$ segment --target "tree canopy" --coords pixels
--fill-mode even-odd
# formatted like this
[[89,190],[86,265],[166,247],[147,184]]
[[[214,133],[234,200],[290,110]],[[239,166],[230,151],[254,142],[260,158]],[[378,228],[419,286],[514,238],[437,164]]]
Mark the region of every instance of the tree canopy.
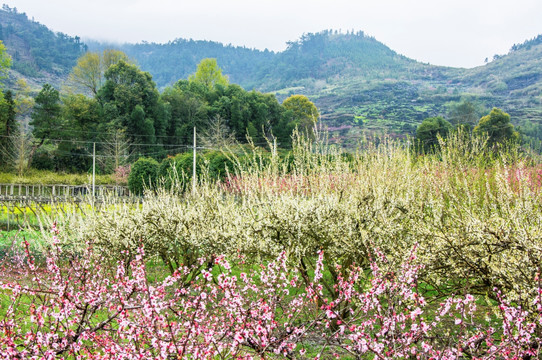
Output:
[[212,58],[207,58],[202,60],[197,66],[196,72],[189,77],[189,81],[193,82],[197,82],[205,86],[210,89],[218,85],[226,86],[230,82],[226,76],[222,75],[222,71],[218,65],[216,59]]
[[438,144],[438,136],[445,138],[448,134],[453,128],[453,127],[448,121],[443,118],[439,116],[440,117],[433,117],[424,119],[422,123],[418,127],[416,131],[416,139],[417,145],[419,149],[427,152],[433,150]]
[[290,111],[290,115],[292,116],[292,123],[297,126],[303,132],[301,133],[312,134],[314,126],[317,122],[320,115],[316,106],[304,95],[293,95],[285,99],[282,104],[287,111]]
[[84,89],[90,92],[93,96],[97,95],[98,91],[103,85],[105,72],[113,65],[122,60],[128,63],[131,63],[126,54],[118,50],[106,49],[100,54],[96,52],[87,52],[77,60],[77,64],[73,68],[68,79],[71,83]]
[[520,140],[520,135],[514,128],[510,121],[510,115],[497,108],[493,108],[490,113],[479,120],[478,124],[474,129],[474,133],[488,136],[488,144],[491,146],[497,144],[502,144],[511,141],[516,142]]
[[32,115],[30,124],[33,128],[32,133],[35,138],[40,141],[38,146],[40,146],[49,138],[53,135],[58,133],[62,126],[60,96],[59,91],[50,85],[46,83],[35,98],[35,104]]

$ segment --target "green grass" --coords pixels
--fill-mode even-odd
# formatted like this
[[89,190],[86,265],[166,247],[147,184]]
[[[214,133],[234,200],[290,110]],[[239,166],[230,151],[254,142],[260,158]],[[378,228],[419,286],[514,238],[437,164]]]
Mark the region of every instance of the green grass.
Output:
[[32,255],[39,258],[43,258],[43,250],[46,244],[46,241],[40,231],[26,230],[12,230],[10,231],[0,231],[0,259],[9,254],[15,249],[17,251],[22,250],[22,242],[25,240],[29,242],[30,248]]
[[[82,185],[91,183],[92,179],[92,174],[76,174],[58,173],[50,171],[45,171],[30,169],[22,176],[18,176],[17,174],[9,172],[0,172],[0,183],[30,184],[53,184],[76,185]],[[96,185],[116,185],[115,180],[113,175],[96,175]]]

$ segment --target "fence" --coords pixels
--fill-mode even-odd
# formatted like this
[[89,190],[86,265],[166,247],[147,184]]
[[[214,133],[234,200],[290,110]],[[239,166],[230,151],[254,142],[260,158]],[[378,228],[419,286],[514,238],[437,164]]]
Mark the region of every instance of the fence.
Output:
[[[17,197],[48,198],[52,197],[55,198],[72,198],[88,196],[92,194],[92,189],[91,185],[65,185],[59,184],[47,185],[37,184],[33,185],[19,184],[0,184],[0,197]],[[128,188],[123,186],[109,185],[97,185],[95,188],[95,194],[97,197],[108,196],[129,197],[130,196],[130,192]]]
[[92,198],[92,187],[88,185],[64,185],[60,184],[50,185],[0,184],[0,229],[14,230],[21,226],[38,225],[40,215],[53,213],[64,214],[74,211],[84,213],[91,207],[99,207],[106,202],[127,203],[139,203],[142,199],[131,195],[127,187],[106,185],[95,186],[95,198]]

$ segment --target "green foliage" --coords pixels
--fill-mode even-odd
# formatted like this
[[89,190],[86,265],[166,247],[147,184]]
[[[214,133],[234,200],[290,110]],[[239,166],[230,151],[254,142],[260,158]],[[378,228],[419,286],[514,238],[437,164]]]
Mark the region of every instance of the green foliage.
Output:
[[228,78],[222,74],[222,69],[218,68],[217,59],[207,58],[204,59],[198,64],[196,72],[190,76],[189,76],[188,80],[192,82],[196,82],[201,84],[210,89],[211,89],[218,85],[225,86],[229,84]]
[[0,41],[0,80],[2,80],[7,77],[8,71],[12,64],[12,60],[8,53],[3,41],[1,39]]
[[293,95],[285,99],[282,104],[285,109],[291,112],[292,121],[295,126],[298,126],[302,133],[312,136],[314,127],[317,122],[320,115],[315,105],[304,95]]
[[98,92],[97,96],[104,108],[104,121],[110,124],[115,129],[122,129],[126,131],[130,142],[146,144],[137,147],[137,152],[155,152],[160,149],[151,146],[155,143],[155,136],[163,136],[165,117],[166,113],[162,111],[162,105],[159,101],[159,94],[150,74],[139,70],[136,66],[120,60],[117,64],[111,65],[104,75],[106,80],[105,84]]
[[14,139],[19,135],[20,131],[19,124],[16,119],[16,105],[13,98],[13,92],[7,90],[2,97],[0,92],[0,167],[10,166],[14,165],[12,162],[12,156],[15,151],[15,143]]
[[[191,184],[191,180],[193,175],[193,153],[185,153],[183,154],[179,154],[173,157],[168,157],[161,162],[158,171],[158,175],[164,182],[163,184],[166,189],[171,189],[186,190],[187,186]],[[204,160],[201,155],[196,155],[196,173],[199,179],[202,173],[202,168],[204,164]]]
[[169,136],[166,140],[166,144],[173,145],[186,144],[186,140],[192,135],[193,129],[196,126],[201,129],[206,122],[208,109],[203,99],[198,94],[188,90],[182,90],[178,86],[165,89],[161,96],[161,100],[168,109],[169,117],[169,122],[166,126],[166,132]]
[[438,141],[438,137],[445,138],[448,134],[453,128],[451,124],[442,117],[434,117],[425,119],[418,127],[416,131],[416,143],[420,150],[428,152],[435,150],[439,143]]
[[78,57],[86,51],[86,45],[81,42],[78,36],[72,37],[60,32],[55,33],[42,24],[28,19],[27,14],[17,12],[16,8],[5,6],[0,11],[0,25],[2,25],[2,39],[13,59],[13,69],[18,71],[27,76],[41,76],[45,74],[66,75],[75,64]]
[[479,103],[465,99],[460,102],[452,102],[446,105],[448,109],[447,114],[447,119],[454,127],[461,126],[471,129],[475,126],[485,110]]
[[204,155],[209,163],[209,175],[211,179],[216,180],[225,180],[228,174],[235,173],[236,166],[232,158],[221,152],[215,151]]
[[[163,182],[159,183],[167,189],[180,190],[185,191],[187,186],[191,184],[193,169],[193,153],[187,152],[188,153],[179,154],[173,157],[169,157],[163,160],[160,164],[158,172],[159,177]],[[210,181],[224,180],[229,172],[235,171],[236,165],[231,157],[219,151],[212,151],[202,154],[197,154],[196,159],[196,173],[199,180]]]
[[[165,89],[162,102],[169,104],[170,112],[170,123],[167,127],[170,134],[174,132],[175,136],[190,140],[194,125],[198,127],[198,133],[209,133],[214,122],[207,119],[224,119],[223,123],[235,136],[237,140],[246,142],[245,136],[247,132],[258,145],[265,145],[265,138],[277,129],[282,130],[281,125],[288,120],[284,108],[278,102],[275,96],[254,91],[246,91],[236,84],[230,84],[226,86],[218,85],[211,89],[199,83],[179,80],[172,89]],[[291,133],[281,132],[280,141],[288,139]],[[215,148],[220,144],[214,144]]]
[[157,183],[159,165],[157,161],[151,158],[140,158],[133,164],[128,180],[128,186],[131,192],[137,195],[142,195],[145,189],[151,189],[155,187]]
[[87,91],[94,96],[96,96],[104,81],[104,75],[111,65],[117,64],[120,61],[130,62],[126,54],[117,50],[107,49],[101,54],[94,52],[87,52],[77,60],[77,64],[73,68],[68,78],[69,82],[74,85]]
[[55,161],[52,151],[47,151],[38,150],[32,155],[31,162],[30,166],[34,169],[38,170],[53,171],[55,168]]
[[488,135],[488,145],[492,146],[498,144],[504,144],[508,142],[513,142],[518,143],[520,140],[520,136],[518,132],[514,130],[514,126],[510,122],[510,115],[497,108],[493,108],[489,114],[481,118],[478,124],[474,129],[474,133],[482,135],[483,134]]
[[48,84],[45,84],[35,99],[35,105],[31,116],[32,120],[30,124],[33,128],[32,133],[34,137],[40,141],[40,146],[44,143],[46,139],[51,138],[61,130],[62,126],[61,111],[60,96],[58,90]]

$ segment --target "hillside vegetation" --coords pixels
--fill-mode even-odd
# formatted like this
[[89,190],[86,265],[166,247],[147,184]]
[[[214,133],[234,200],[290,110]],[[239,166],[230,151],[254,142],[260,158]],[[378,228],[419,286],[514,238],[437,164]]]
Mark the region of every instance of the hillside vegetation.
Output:
[[65,78],[78,59],[87,49],[86,45],[81,42],[78,36],[73,37],[59,32],[55,33],[42,24],[29,19],[25,13],[21,13],[14,8],[4,5],[0,14],[0,40],[4,42],[13,60],[13,70],[28,78],[35,78],[60,83],[60,79]]
[[[89,41],[88,48],[97,52],[113,47],[125,52],[142,70],[150,73],[160,91],[189,75],[203,58],[215,58],[229,80],[248,90],[254,89],[275,94],[280,101],[293,94],[304,94],[320,108],[321,123],[331,129],[331,140],[353,146],[362,133],[386,132],[398,136],[414,133],[417,126],[426,117],[447,116],[450,106],[465,99],[471,100],[487,110],[497,106],[510,114],[514,124],[519,125],[528,139],[539,139],[542,135],[540,120],[542,116],[542,45],[539,37],[514,45],[508,54],[496,56],[485,65],[471,69],[446,68],[421,63],[401,55],[362,31],[342,33],[335,30],[326,30],[321,32],[304,34],[299,40],[289,42],[286,50],[279,53],[221,44],[217,42],[190,40],[179,38],[165,44],[147,43],[115,45]],[[0,14],[1,35],[13,59],[13,74],[23,74],[35,88],[48,82],[59,87],[86,47],[75,37],[52,32],[45,26],[28,19],[26,15],[4,6]]]

